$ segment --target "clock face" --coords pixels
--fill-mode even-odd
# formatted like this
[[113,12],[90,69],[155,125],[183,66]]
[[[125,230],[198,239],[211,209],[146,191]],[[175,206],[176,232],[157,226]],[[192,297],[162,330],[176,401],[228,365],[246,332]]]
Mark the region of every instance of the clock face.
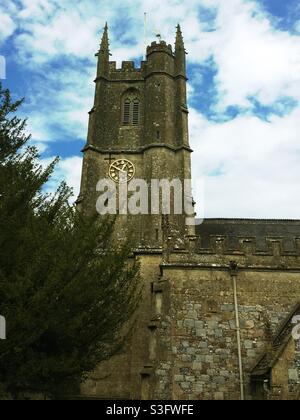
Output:
[[109,170],[109,175],[112,180],[117,183],[124,183],[128,182],[132,180],[135,174],[135,168],[133,164],[133,163],[126,159],[118,159],[111,164]]

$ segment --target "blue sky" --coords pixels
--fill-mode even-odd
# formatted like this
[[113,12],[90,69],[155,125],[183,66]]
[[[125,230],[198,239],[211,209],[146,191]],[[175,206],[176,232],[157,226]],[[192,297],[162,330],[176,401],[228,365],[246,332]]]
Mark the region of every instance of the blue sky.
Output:
[[92,107],[96,64],[94,54],[97,50],[105,21],[109,22],[112,59],[120,64],[122,60],[140,60],[144,52],[143,27],[143,13],[148,12],[148,44],[153,40],[155,31],[159,30],[167,41],[173,44],[175,39],[175,24],[181,23],[188,53],[190,128],[190,141],[194,150],[193,163],[193,176],[196,184],[204,179],[204,195],[205,217],[299,218],[300,198],[299,191],[300,173],[300,3],[295,0],[169,0],[165,1],[127,0],[80,0],[75,3],[70,0],[13,0],[0,5],[0,55],[6,59],[6,79],[3,83],[10,88],[14,96],[27,98],[21,113],[28,118],[28,131],[32,133],[32,141],[40,150],[45,163],[57,155],[62,158],[49,189],[63,178],[73,187],[76,196],[79,188],[81,167],[81,149],[86,139],[88,110]]

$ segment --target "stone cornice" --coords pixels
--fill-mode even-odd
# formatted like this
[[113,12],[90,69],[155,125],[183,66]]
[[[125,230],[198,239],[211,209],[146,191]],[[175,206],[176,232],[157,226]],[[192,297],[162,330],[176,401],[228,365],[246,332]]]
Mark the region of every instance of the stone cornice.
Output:
[[89,150],[91,150],[100,154],[125,154],[123,153],[130,154],[138,154],[143,153],[148,150],[155,148],[165,148],[170,150],[176,153],[182,150],[185,150],[191,153],[194,151],[188,146],[184,145],[176,148],[176,147],[164,144],[154,143],[149,145],[140,147],[136,149],[102,149],[97,147],[93,145],[86,145],[82,151],[83,153]]
[[[181,262],[183,263],[175,262],[165,262],[160,265],[161,269],[173,269],[196,270],[203,270],[224,271],[229,272],[229,267],[225,264],[193,263]],[[238,269],[239,272],[251,271],[268,272],[281,272],[300,273],[300,267],[281,267],[263,266],[245,265],[243,266],[239,266]]]
[[[152,71],[143,76],[139,74],[142,77],[133,79],[134,78],[116,78],[116,79],[104,76],[99,76],[93,81],[96,83],[101,80],[111,83],[129,83],[144,82],[150,77],[154,75],[163,75],[168,77],[174,80],[182,79],[187,82],[188,78],[185,76],[180,74],[176,75],[173,75],[167,72],[163,71]],[[120,72],[120,76],[124,73]],[[114,75],[118,76],[117,72]]]

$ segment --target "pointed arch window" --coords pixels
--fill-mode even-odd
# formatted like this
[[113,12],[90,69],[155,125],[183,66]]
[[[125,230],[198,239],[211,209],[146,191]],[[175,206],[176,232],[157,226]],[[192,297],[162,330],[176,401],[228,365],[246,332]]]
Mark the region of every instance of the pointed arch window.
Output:
[[123,101],[123,112],[122,121],[124,125],[131,125],[135,126],[139,125],[140,121],[140,102],[139,98],[130,96],[126,96]]
[[131,110],[131,103],[130,99],[126,99],[124,102],[123,118],[123,122],[125,125],[129,125],[130,124]]
[[134,99],[132,105],[132,124],[135,125],[139,125],[140,115],[140,101],[138,99]]

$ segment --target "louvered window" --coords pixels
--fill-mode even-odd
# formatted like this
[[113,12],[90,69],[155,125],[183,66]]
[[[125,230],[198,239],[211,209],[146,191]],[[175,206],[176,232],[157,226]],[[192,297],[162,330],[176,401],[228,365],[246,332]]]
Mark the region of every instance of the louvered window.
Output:
[[133,99],[128,98],[124,100],[123,109],[123,124],[126,125],[139,125],[140,119],[140,102],[137,98]]
[[124,109],[123,122],[125,125],[129,125],[130,124],[131,106],[131,102],[130,100],[126,100],[124,103]]
[[140,104],[138,99],[134,100],[132,106],[133,106],[132,119],[132,124],[134,125],[138,125],[139,123],[139,112]]

